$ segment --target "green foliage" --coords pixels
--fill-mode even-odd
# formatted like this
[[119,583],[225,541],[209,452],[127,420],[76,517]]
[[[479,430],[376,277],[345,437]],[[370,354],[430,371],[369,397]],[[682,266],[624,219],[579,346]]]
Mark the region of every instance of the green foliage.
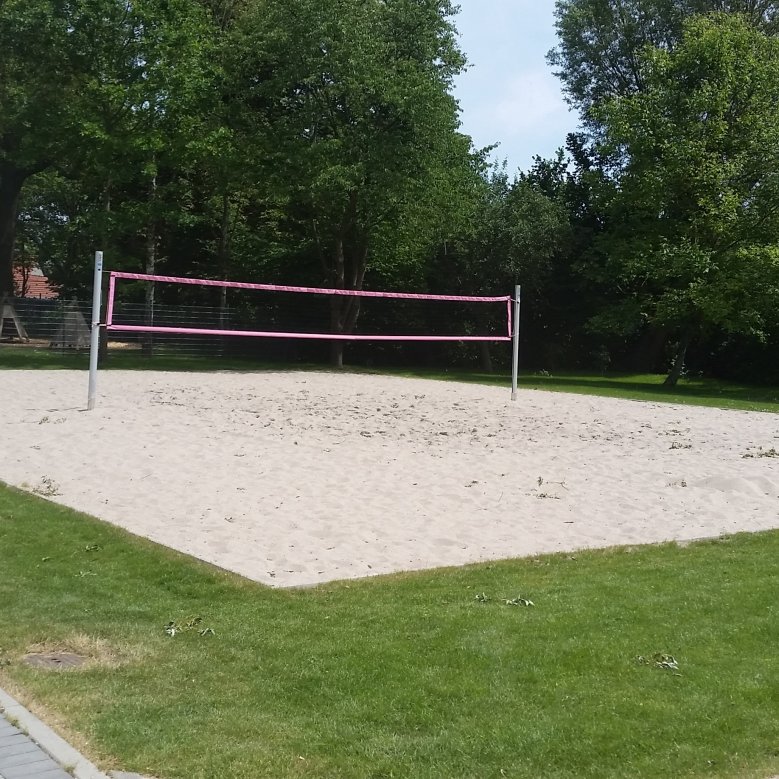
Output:
[[66,3],[59,0],[11,0],[0,5],[0,294],[12,291],[12,267],[18,200],[23,185],[30,176],[63,160],[71,149],[79,147],[89,130],[92,107],[85,95],[90,74],[96,71],[96,61],[90,58],[87,29],[93,32],[101,26],[102,14],[92,16],[87,2]]
[[361,287],[369,253],[378,240],[390,244],[403,220],[410,218],[418,224],[434,221],[420,216],[435,203],[445,203],[443,188],[449,167],[469,165],[468,143],[457,134],[456,104],[449,92],[453,78],[463,65],[450,19],[452,5],[443,1],[368,3],[346,0],[300,2],[292,19],[285,3],[270,0],[258,4],[240,20],[234,41],[235,73],[249,122],[254,114],[263,116],[263,172],[274,191],[280,193],[316,245],[321,274],[334,286]]
[[605,100],[642,91],[647,85],[640,52],[647,47],[669,51],[674,49],[683,35],[684,21],[694,15],[721,12],[744,15],[750,24],[772,35],[779,27],[779,7],[774,0],[557,0],[555,12],[559,45],[548,54],[550,64],[557,67],[569,100],[597,127],[597,119],[589,112]]
[[713,325],[723,330],[763,336],[766,325],[776,322],[776,306],[779,299],[779,268],[775,246],[779,236],[779,214],[775,206],[779,192],[779,163],[769,151],[779,146],[779,42],[753,29],[738,16],[693,19],[685,24],[683,37],[674,51],[647,50],[642,59],[647,84],[641,93],[608,101],[594,112],[604,130],[603,154],[612,155],[614,183],[609,206],[619,217],[601,246],[609,256],[606,271],[639,301],[642,315],[658,325],[697,331]]
[[449,279],[440,281],[443,288],[470,289],[496,294],[513,288],[514,284],[521,283],[534,297],[539,293],[552,270],[552,257],[567,238],[567,217],[563,205],[546,195],[534,181],[525,176],[510,182],[504,170],[492,169],[483,177],[472,203],[466,230],[460,238],[452,243],[453,252],[442,259],[444,266],[440,272]]
[[[5,3],[0,8],[0,236],[0,269],[5,287],[10,276],[18,195],[27,178],[40,171],[55,171],[73,182],[67,186],[84,199],[79,205],[81,243],[111,250],[149,221],[181,215],[181,173],[187,158],[189,139],[199,127],[198,105],[208,94],[206,60],[209,49],[202,11],[196,0],[172,0],[163,4],[142,0],[128,4],[114,0],[77,0],[71,3],[35,0]],[[62,233],[63,222],[74,214],[65,203],[61,212],[50,214],[49,230]],[[56,256],[45,256],[40,262],[69,267],[74,253],[59,251]],[[45,177],[38,181],[37,192],[46,181],[52,184],[53,203],[61,203],[62,181]],[[55,280],[71,287],[67,272]]]
[[[765,0],[557,0],[559,46],[551,54],[572,103],[583,110],[587,133],[569,135],[565,150],[512,179],[502,170],[492,170],[461,130],[451,84],[465,64],[456,40],[454,5],[447,0],[303,0],[292,15],[283,0],[139,0],[128,5],[118,0],[8,0],[0,10],[0,291],[11,286],[11,259],[41,265],[65,294],[85,295],[91,282],[90,255],[99,246],[113,269],[159,268],[171,274],[350,287],[368,286],[454,292],[503,292],[520,282],[524,288],[522,361],[544,368],[616,365],[633,370],[663,370],[668,360],[666,342],[698,340],[702,368],[729,366],[725,354],[749,354],[752,366],[771,364],[779,331],[776,238],[775,84],[776,3]],[[358,302],[344,298],[332,304],[329,327],[349,332],[360,314]],[[471,351],[451,347],[452,359],[472,360]],[[705,23],[695,13],[725,12]]]

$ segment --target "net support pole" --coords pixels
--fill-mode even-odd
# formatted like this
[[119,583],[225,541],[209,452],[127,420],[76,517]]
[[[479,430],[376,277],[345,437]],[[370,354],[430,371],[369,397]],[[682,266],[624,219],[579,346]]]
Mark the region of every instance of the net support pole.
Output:
[[520,325],[519,327],[520,310],[521,286],[517,285],[515,288],[515,293],[513,301],[513,321],[512,344],[512,385],[511,400],[515,401],[517,397],[518,375],[519,349],[519,339]]
[[100,315],[102,288],[103,252],[96,250],[94,264],[93,293],[91,323],[88,398],[87,410],[93,410],[95,405],[97,380],[97,373],[100,333]]

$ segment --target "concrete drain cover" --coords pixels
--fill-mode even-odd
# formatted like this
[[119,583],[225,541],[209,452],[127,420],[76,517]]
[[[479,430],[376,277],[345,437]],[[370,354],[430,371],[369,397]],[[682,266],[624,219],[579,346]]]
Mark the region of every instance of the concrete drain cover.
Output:
[[66,670],[80,667],[84,665],[89,658],[75,654],[66,652],[50,652],[48,653],[33,653],[25,655],[22,659],[29,665],[38,668],[50,670]]

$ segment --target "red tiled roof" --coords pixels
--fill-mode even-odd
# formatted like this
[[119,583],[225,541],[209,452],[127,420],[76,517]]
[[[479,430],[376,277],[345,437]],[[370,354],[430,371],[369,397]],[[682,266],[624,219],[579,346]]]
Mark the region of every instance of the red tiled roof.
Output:
[[13,279],[16,294],[20,297],[46,299],[58,299],[58,292],[50,285],[48,280],[38,268],[34,268],[28,273],[27,278],[26,285],[24,285],[24,276],[21,268],[16,267],[13,272]]

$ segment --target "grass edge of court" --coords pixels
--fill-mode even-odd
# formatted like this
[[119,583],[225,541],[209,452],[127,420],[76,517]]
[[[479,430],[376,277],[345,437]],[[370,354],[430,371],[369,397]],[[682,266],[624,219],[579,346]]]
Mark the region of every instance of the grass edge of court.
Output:
[[[367,579],[339,582],[304,590],[275,590],[252,583],[214,567],[134,536],[104,523],[99,520],[62,507],[55,503],[45,502],[22,491],[7,487],[0,482],[0,492],[7,501],[9,495],[16,498],[20,505],[25,504],[29,512],[31,504],[41,512],[59,516],[53,522],[61,520],[75,528],[80,535],[80,542],[96,533],[107,547],[115,545],[128,548],[138,556],[154,558],[149,569],[153,571],[155,565],[161,570],[170,565],[170,571],[177,571],[185,583],[180,585],[183,591],[198,584],[202,587],[209,581],[208,587],[218,586],[226,588],[223,592],[232,592],[236,598],[240,593],[245,600],[259,597],[261,602],[255,607],[278,612],[279,624],[286,620],[296,625],[301,616],[294,614],[297,609],[321,617],[324,613],[320,607],[324,604],[335,610],[338,617],[344,620],[347,628],[353,623],[358,626],[365,617],[363,611],[372,615],[384,612],[396,612],[392,619],[403,625],[402,613],[403,605],[411,601],[414,609],[419,609],[421,603],[424,609],[432,608],[432,603],[440,601],[444,621],[457,618],[460,611],[469,606],[455,602],[466,588],[470,587],[469,599],[479,595],[475,588],[475,581],[503,581],[517,570],[526,571],[524,578],[535,571],[545,571],[544,566],[561,567],[568,566],[569,570],[577,570],[582,562],[596,569],[610,560],[617,563],[624,562],[627,555],[634,555],[634,561],[667,557],[695,557],[696,551],[704,552],[718,547],[724,549],[728,544],[754,546],[757,536],[744,534],[700,541],[682,545],[673,544],[632,547],[615,547],[603,550],[588,551],[573,555],[543,555],[521,560],[510,560],[476,564],[459,568],[438,569],[433,571],[404,573]],[[63,700],[61,691],[45,695],[46,682],[39,679],[31,684],[32,674],[23,673],[21,681],[14,679],[21,687],[28,701],[54,700],[53,710],[62,714],[62,700],[68,701],[68,694]],[[754,772],[721,774],[717,772],[703,771],[689,776],[744,776],[767,777],[770,771],[776,772],[778,765],[766,761],[765,770],[761,767]],[[94,598],[92,578],[78,577],[74,580],[69,578],[64,581],[75,582],[73,589],[81,589],[85,598],[91,593]],[[29,629],[30,634],[40,634],[39,620],[46,611],[46,607],[34,610]],[[194,655],[187,654],[181,659],[185,668],[203,660],[195,650]],[[775,545],[779,544],[779,531],[770,531],[758,535]],[[159,633],[153,642],[157,651],[163,646],[171,646],[162,638],[161,625],[157,625]],[[313,656],[323,653],[329,658],[329,647],[308,645]],[[163,691],[170,688],[170,681],[162,678],[150,685]],[[730,615],[728,607],[722,609],[714,623],[726,623]],[[496,603],[495,609],[509,609],[501,614],[520,614],[520,612]],[[665,593],[664,598],[674,594],[665,592],[661,576],[655,583],[658,589]],[[475,613],[478,620],[489,612],[471,604],[470,608],[480,609]],[[40,567],[40,560],[27,559],[27,567]],[[56,591],[52,596],[50,608],[57,609],[58,600]],[[462,684],[467,687],[472,684],[465,668]],[[500,622],[491,623],[487,619],[487,626],[493,631],[500,628]],[[89,695],[84,691],[83,699],[95,699],[94,689]],[[36,539],[28,538],[24,542],[35,548]],[[391,653],[387,657],[387,665],[393,665],[394,659]],[[614,583],[606,576],[605,584],[615,588]],[[611,608],[606,599],[601,603],[601,607]],[[314,772],[313,776],[330,776],[335,774],[326,773],[318,774]],[[171,672],[171,661],[168,656],[167,673]],[[604,775],[621,777],[622,773],[609,773]],[[99,604],[91,603],[90,608],[99,610]],[[594,611],[590,618],[597,623],[597,615]],[[4,675],[8,673],[7,668],[4,673],[0,673],[0,686]],[[655,774],[639,773],[636,776],[650,776]],[[163,594],[167,600],[169,593],[165,588]],[[4,517],[0,513],[0,531]],[[656,675],[655,680],[666,679],[660,675]],[[287,645],[289,652],[298,650]],[[581,776],[589,776],[594,774],[584,772]],[[63,629],[61,623],[54,631]],[[722,685],[727,689],[727,678]],[[250,614],[252,610],[247,608],[245,614]],[[537,616],[527,612],[531,619]],[[67,721],[67,703],[64,710]],[[475,729],[482,726],[474,722]],[[94,735],[87,734],[87,741]],[[347,638],[352,631],[346,630]],[[50,522],[50,519],[44,519],[43,523]],[[37,592],[42,589],[39,582]],[[448,609],[453,610],[453,615],[449,614]],[[616,598],[619,588],[615,587]],[[581,615],[571,614],[578,619]],[[193,645],[189,645],[188,651],[192,650]],[[177,699],[177,706],[183,702]],[[123,573],[115,567],[115,572]],[[118,629],[114,623],[112,630]],[[59,677],[60,681],[69,677]],[[690,550],[682,553],[678,550]],[[673,688],[669,687],[665,695]],[[290,776],[298,774],[284,773]],[[666,577],[671,574],[666,570]],[[430,591],[435,596],[430,598]],[[154,672],[159,672],[155,665]],[[26,677],[28,684],[23,684]],[[656,776],[669,775],[660,773]],[[578,559],[578,563],[570,562]],[[487,605],[485,609],[494,607]],[[107,544],[105,539],[111,539]],[[133,727],[138,727],[137,721]],[[97,679],[103,678],[98,674]],[[434,656],[432,660],[438,662]],[[58,619],[63,619],[61,614]]]

